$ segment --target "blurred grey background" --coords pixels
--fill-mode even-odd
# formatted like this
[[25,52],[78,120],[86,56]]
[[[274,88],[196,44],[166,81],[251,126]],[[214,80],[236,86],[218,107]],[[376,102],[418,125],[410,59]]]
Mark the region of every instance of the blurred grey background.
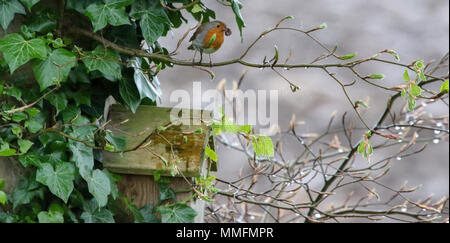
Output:
[[[371,0],[347,0],[343,1],[329,0],[280,0],[276,1],[242,0],[243,5],[242,14],[246,22],[244,30],[244,40],[242,44],[231,8],[223,6],[212,0],[202,1],[210,8],[216,11],[217,19],[225,22],[233,31],[233,35],[226,39],[220,50],[212,55],[213,62],[226,61],[240,56],[250,43],[262,32],[269,27],[273,27],[283,16],[292,15],[295,19],[286,21],[283,25],[307,30],[326,22],[329,28],[314,32],[314,36],[331,49],[338,43],[338,56],[357,52],[357,58],[368,57],[384,49],[392,49],[398,52],[402,63],[408,64],[419,58],[427,62],[431,60],[438,60],[449,50],[449,1],[445,0]],[[287,77],[301,87],[300,92],[292,93],[287,83],[270,70],[250,69],[240,89],[268,90],[275,89],[279,91],[279,126],[284,129],[288,128],[292,114],[306,123],[296,130],[302,133],[319,133],[325,130],[332,112],[336,110],[339,118],[346,110],[358,128],[362,126],[354,117],[354,113],[339,86],[321,70],[279,70]],[[447,195],[449,186],[449,158],[448,139],[437,144],[430,143],[424,153],[390,163],[393,167],[384,182],[397,188],[407,179],[411,185],[423,184],[420,193],[421,197],[434,193],[434,200]],[[208,73],[189,67],[177,67],[159,74],[163,95],[160,106],[175,106],[168,101],[172,90],[183,89],[192,93],[192,82],[201,81],[203,90],[215,89],[220,79],[227,78],[227,88],[232,89],[231,81],[238,80],[245,67],[236,64],[223,67],[216,67],[212,69],[216,77],[211,81]],[[325,51],[301,33],[282,31],[273,33],[267,36],[255,46],[246,58],[248,62],[261,63],[264,57],[272,58],[275,43],[280,51],[280,59],[284,60],[292,48],[293,55],[289,63],[308,63]],[[389,92],[369,86],[365,83],[359,81],[348,90],[353,100],[365,100],[370,95],[370,109],[363,113],[365,119],[371,125],[383,110]],[[218,178],[229,180],[238,178],[239,169],[244,168],[244,175],[248,165],[247,160],[242,154],[220,146],[218,151],[220,160]],[[381,82],[387,86],[402,84],[403,69],[389,65],[372,63],[362,65],[356,69],[362,74],[382,73],[387,76]],[[178,38],[197,23],[188,17],[190,22],[162,39],[161,43],[171,51],[175,48]],[[449,114],[448,107],[438,102],[434,105],[429,105],[424,109],[436,116]],[[177,58],[186,59],[192,58],[193,52],[187,50],[188,43],[184,43]],[[349,83],[355,79],[347,71],[333,70],[337,72],[339,78]],[[298,143],[292,143],[291,147],[286,145],[285,150],[292,152],[292,159],[302,149]],[[391,56],[387,55],[382,58],[393,60]],[[339,119],[333,126],[340,127]],[[404,104],[402,99],[398,104],[397,108]],[[384,157],[376,155],[374,159]]]

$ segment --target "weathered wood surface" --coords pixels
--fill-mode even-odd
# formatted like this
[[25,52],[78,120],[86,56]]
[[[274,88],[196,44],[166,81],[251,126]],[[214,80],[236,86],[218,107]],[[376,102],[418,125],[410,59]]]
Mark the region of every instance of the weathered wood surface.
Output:
[[[137,207],[140,208],[148,204],[158,205],[159,201],[159,189],[157,185],[158,183],[154,181],[153,176],[143,175],[121,175],[122,180],[117,184],[120,192]],[[204,208],[205,202],[197,199],[187,203],[198,213],[193,222],[200,223],[204,221]],[[190,189],[189,185],[184,178],[178,177],[170,177],[170,182],[169,187],[175,190],[181,190]],[[192,195],[192,192],[178,192],[175,199],[170,200],[171,203],[175,202],[179,202],[188,198]],[[120,221],[127,222],[132,222],[133,218],[130,212],[124,212],[125,215],[128,214],[128,216],[122,216]]]
[[[200,175],[204,160],[204,150],[209,141],[210,132],[210,128],[200,121],[202,118],[199,111],[185,110],[180,111],[190,112],[190,118],[178,120],[184,122],[188,121],[190,125],[174,125],[163,131],[159,131],[158,134],[154,133],[156,128],[169,124],[171,108],[165,108],[150,106],[140,106],[134,114],[123,106],[119,105],[111,105],[109,112],[109,118],[111,122],[108,129],[112,130],[115,135],[125,138],[126,142],[126,146],[125,150],[137,148],[141,145],[149,143],[146,147],[121,154],[107,151],[103,152],[103,166],[113,172],[124,174],[128,174],[153,175],[157,170],[163,175],[170,175],[170,169],[164,165],[164,161],[158,156],[161,156],[168,161],[173,161],[174,154],[181,160],[177,165],[181,172],[187,177],[195,177]],[[202,129],[203,133],[199,134],[193,133],[198,129]],[[183,136],[187,136],[187,142],[183,144]],[[126,122],[118,126],[118,124],[126,120]]]
[[[169,177],[170,182],[169,186],[176,191],[182,191],[190,188],[194,177],[205,175],[210,165],[212,170],[216,170],[215,163],[209,164],[209,159],[205,159],[204,148],[208,145],[213,148],[215,144],[209,127],[204,124],[212,120],[203,120],[211,117],[211,112],[207,111],[206,117],[201,115],[203,111],[181,109],[180,113],[190,114],[189,118],[184,117],[178,120],[184,124],[172,126],[158,134],[151,134],[160,126],[164,126],[170,123],[171,108],[165,108],[150,106],[140,106],[135,114],[120,105],[112,105],[108,111],[108,117],[111,121],[108,129],[112,130],[116,136],[121,136],[127,141],[125,150],[136,148],[144,144],[149,144],[145,148],[121,154],[103,151],[103,166],[113,172],[120,174],[122,179],[118,184],[119,191],[135,205],[139,208],[148,204],[159,205],[159,189],[152,175],[157,171],[162,175],[170,175],[170,169],[165,166],[163,161],[155,153],[169,161],[173,159],[173,152],[180,160],[178,167],[185,177]],[[194,222],[199,223],[204,221],[204,200],[193,200],[188,203],[197,213]],[[179,192],[171,202],[179,202],[190,197],[193,192]],[[126,209],[120,221],[129,222],[134,219]],[[180,144],[183,140],[183,136],[187,136],[187,143]],[[201,134],[193,133],[198,129],[203,129]],[[116,125],[128,120],[119,126]]]

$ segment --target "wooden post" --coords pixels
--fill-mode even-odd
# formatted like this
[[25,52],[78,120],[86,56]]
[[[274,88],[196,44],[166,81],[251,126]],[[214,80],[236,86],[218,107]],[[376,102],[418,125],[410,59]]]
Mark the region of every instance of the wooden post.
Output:
[[[123,137],[126,141],[125,150],[136,149],[122,154],[103,151],[103,164],[109,171],[120,174],[123,179],[118,183],[119,191],[139,208],[147,204],[156,205],[159,201],[159,190],[153,175],[158,172],[161,176],[168,176],[171,182],[169,186],[175,190],[184,190],[190,188],[194,177],[205,175],[210,164],[209,159],[205,159],[205,146],[215,147],[210,128],[205,123],[202,116],[210,121],[211,112],[195,110],[179,110],[178,114],[185,112],[191,116],[177,120],[184,123],[177,125],[171,125],[167,129],[155,132],[160,127],[170,124],[170,116],[172,109],[150,106],[140,106],[134,114],[121,105],[111,105],[108,116],[111,121],[108,127],[117,136]],[[203,222],[204,200],[193,200],[189,204],[198,213],[195,222]],[[183,174],[171,177],[171,168],[165,165],[174,161],[174,155],[181,160],[176,165]],[[175,201],[181,201],[191,196],[191,192],[177,193]],[[217,169],[212,166],[212,170]]]

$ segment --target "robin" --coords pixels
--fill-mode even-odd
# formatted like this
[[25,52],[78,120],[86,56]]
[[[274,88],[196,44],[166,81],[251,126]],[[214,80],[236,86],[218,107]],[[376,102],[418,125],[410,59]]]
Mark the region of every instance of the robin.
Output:
[[219,21],[213,21],[211,22],[203,23],[195,32],[189,41],[193,43],[187,48],[190,50],[195,50],[194,59],[195,61],[195,56],[198,50],[201,56],[199,63],[203,62],[202,61],[202,54],[204,53],[209,54],[210,59],[210,63],[212,66],[210,53],[211,54],[217,51],[221,46],[224,40],[224,35],[229,36],[233,33],[223,22]]

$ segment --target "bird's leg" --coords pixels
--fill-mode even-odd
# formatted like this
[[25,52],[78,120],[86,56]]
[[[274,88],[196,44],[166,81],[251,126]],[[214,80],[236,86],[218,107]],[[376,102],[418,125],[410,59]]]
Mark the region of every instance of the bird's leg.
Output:
[[212,67],[212,65],[211,54],[209,54],[209,59],[210,67]]
[[199,64],[203,63],[202,62],[202,57],[203,53],[204,52],[200,51],[200,59]]
[[195,63],[195,59],[197,52],[197,50],[195,50],[194,55],[192,62],[194,65]]

